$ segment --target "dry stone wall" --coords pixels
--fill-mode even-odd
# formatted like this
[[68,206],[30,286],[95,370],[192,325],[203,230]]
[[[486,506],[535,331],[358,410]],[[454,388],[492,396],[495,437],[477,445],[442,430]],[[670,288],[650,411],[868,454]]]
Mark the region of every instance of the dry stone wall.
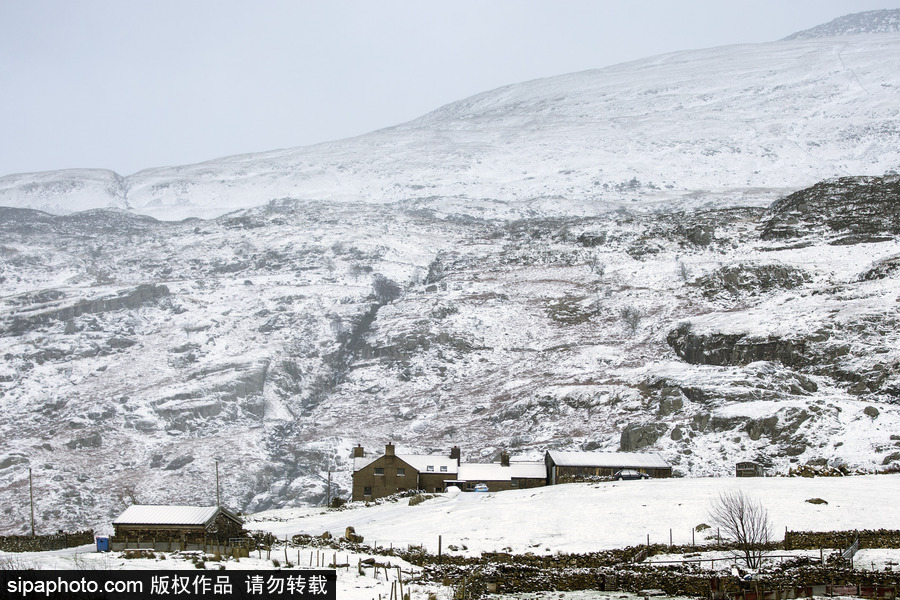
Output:
[[9,552],[33,552],[57,550],[94,543],[94,533],[91,529],[70,533],[61,531],[55,534],[34,536],[15,535],[7,536],[0,536],[0,551]]
[[900,548],[900,530],[874,530],[845,531],[833,532],[814,532],[806,531],[800,532],[786,531],[784,546],[786,550],[801,549],[815,549],[822,548],[841,549],[849,547],[858,536],[860,548]]

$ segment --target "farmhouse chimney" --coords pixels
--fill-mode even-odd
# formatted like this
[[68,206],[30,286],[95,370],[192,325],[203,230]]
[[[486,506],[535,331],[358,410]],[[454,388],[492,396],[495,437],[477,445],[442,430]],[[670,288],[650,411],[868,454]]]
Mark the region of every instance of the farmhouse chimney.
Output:
[[461,465],[460,464],[461,454],[460,449],[457,445],[451,448],[449,456],[450,459],[455,459],[457,462],[457,466]]
[[362,458],[365,456],[364,449],[361,445],[362,444],[358,444],[357,446],[353,448],[353,452],[352,457],[355,458]]
[[510,457],[509,453],[505,451],[501,451],[500,458],[500,465],[503,467],[509,467],[510,465]]
[[390,443],[386,444],[385,449],[385,456],[394,456],[395,454],[395,447],[391,441]]

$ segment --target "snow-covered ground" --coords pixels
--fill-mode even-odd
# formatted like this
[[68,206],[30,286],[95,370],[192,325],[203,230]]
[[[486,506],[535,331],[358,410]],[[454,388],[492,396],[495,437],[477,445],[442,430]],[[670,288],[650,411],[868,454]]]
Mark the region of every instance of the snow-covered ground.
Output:
[[[353,526],[366,543],[387,546],[423,545],[430,552],[436,552],[439,535],[445,552],[451,545],[462,549],[456,553],[467,555],[506,550],[516,553],[580,553],[645,544],[649,535],[650,543],[669,543],[671,529],[674,544],[710,544],[703,536],[715,535],[715,528],[691,535],[698,524],[712,524],[708,511],[712,501],[723,491],[738,489],[758,498],[769,512],[776,539],[783,539],[783,531],[821,531],[867,529],[900,529],[900,516],[896,509],[900,488],[900,475],[873,475],[837,478],[686,478],[571,484],[485,494],[473,493],[443,494],[410,508],[406,500],[338,511],[322,509],[279,509],[251,515],[245,528],[272,532],[279,538],[300,533],[319,535],[326,531],[340,537],[347,526]],[[810,504],[807,499],[822,498],[828,504]]]
[[[768,478],[752,479],[706,478],[576,484],[494,493],[451,493],[438,495],[413,507],[406,499],[369,506],[355,504],[342,510],[310,509],[279,509],[247,516],[246,529],[272,532],[280,541],[300,533],[317,535],[327,531],[340,537],[348,525],[365,537],[365,544],[386,548],[420,544],[435,554],[440,535],[443,553],[473,556],[491,551],[546,553],[577,553],[644,544],[649,534],[651,543],[668,543],[670,527],[674,544],[691,543],[691,532],[698,524],[711,522],[707,513],[711,500],[723,491],[737,489],[757,497],[768,510],[777,539],[785,529],[806,530],[899,529],[900,523],[895,504],[900,490],[900,474],[838,478]],[[207,560],[206,569],[270,570],[280,568],[317,568],[334,563],[351,566],[338,568],[337,597],[341,600],[368,600],[389,594],[399,566],[405,582],[414,576],[418,568],[398,558],[328,549],[279,545],[270,554],[253,552],[250,558]],[[120,552],[98,553],[89,545],[61,551],[28,553],[0,553],[0,565],[16,568],[132,570],[137,569],[197,569],[191,554],[157,553],[156,558],[125,559]],[[856,568],[880,570],[900,564],[900,549],[861,549],[855,560]],[[714,551],[714,542],[696,534],[698,544],[710,547],[705,553],[656,555],[651,562],[716,558],[719,568],[728,568],[728,553]],[[416,600],[432,593],[440,600],[452,598],[452,589],[434,584],[404,584]],[[387,570],[357,569],[359,562],[369,558],[391,565]],[[565,600],[601,599],[613,596],[596,592],[565,594]],[[544,594],[519,594],[511,597],[521,599],[548,597]],[[828,504],[809,504],[806,499],[823,498]],[[814,551],[793,554],[819,555]]]

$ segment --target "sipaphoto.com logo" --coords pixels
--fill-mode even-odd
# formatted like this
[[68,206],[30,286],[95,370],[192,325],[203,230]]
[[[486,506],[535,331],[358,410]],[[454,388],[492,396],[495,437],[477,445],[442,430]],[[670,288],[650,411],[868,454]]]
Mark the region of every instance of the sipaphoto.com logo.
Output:
[[310,570],[261,572],[242,570],[232,570],[187,574],[183,571],[15,571],[0,571],[0,599],[41,600],[72,599],[139,600],[150,597],[162,596],[179,600],[211,599],[222,600],[254,598],[265,600],[287,598],[294,600],[336,600],[336,571],[315,569]]

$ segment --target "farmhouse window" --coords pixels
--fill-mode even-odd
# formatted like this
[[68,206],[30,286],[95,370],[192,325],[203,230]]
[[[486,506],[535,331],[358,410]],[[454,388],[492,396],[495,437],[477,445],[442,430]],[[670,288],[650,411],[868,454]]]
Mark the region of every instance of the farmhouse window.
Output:
[[397,476],[400,477],[404,477],[405,475],[405,468],[397,468]]
[[384,476],[384,468],[382,467],[377,467],[375,468],[374,469],[374,475],[377,476]]
[[366,486],[364,488],[364,496],[371,496],[372,494],[372,487]]
[[426,470],[429,472],[434,472],[434,466],[432,465],[428,465]]
[[448,470],[447,466],[441,466],[440,468],[440,472],[446,473]]

